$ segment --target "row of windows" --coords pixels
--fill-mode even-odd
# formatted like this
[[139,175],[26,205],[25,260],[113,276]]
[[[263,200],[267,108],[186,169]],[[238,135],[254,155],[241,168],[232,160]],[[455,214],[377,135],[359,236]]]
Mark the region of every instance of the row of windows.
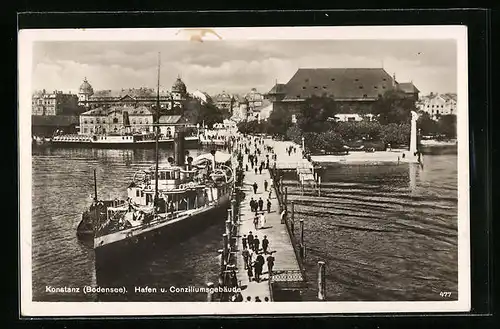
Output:
[[[367,98],[369,96],[367,94],[363,94],[363,98]],[[301,95],[296,95],[296,98],[301,98]],[[379,98],[381,96],[379,93]]]
[[[361,89],[365,89],[364,88],[362,85],[357,88]],[[322,89],[327,89],[327,86],[322,86]],[[318,86],[314,86],[314,89],[319,89],[319,87]],[[301,88],[304,90],[308,87],[304,86]],[[386,89],[386,88],[385,84],[383,87],[382,85],[382,89]],[[372,88],[377,89],[378,89],[378,86],[375,86]]]
[[[329,79],[333,82],[337,79],[334,78]],[[355,78],[354,81],[357,82],[359,81],[359,78]],[[305,80],[306,83],[310,81],[307,77]],[[385,78],[382,79],[383,81],[387,81],[387,79]]]
[[[432,105],[431,107],[434,108],[434,107],[439,108],[439,107],[444,108],[444,105]],[[430,106],[431,105],[427,105],[427,108],[429,108]]]
[[[432,110],[431,113],[441,114],[440,113],[440,110]],[[454,110],[454,108],[450,108],[449,112],[452,113]],[[441,113],[445,113],[447,111],[442,111]]]
[[[99,119],[96,119],[96,124],[104,123],[105,125],[106,121],[105,119],[102,119],[102,123]],[[95,122],[92,120],[84,120],[83,122],[84,124],[88,124],[88,123],[92,124]],[[111,123],[118,124],[119,122],[118,118],[114,118]],[[136,122],[134,119],[132,122],[131,120],[131,124],[136,124]],[[143,124],[143,121],[141,120],[137,123],[139,124]],[[145,120],[144,124],[148,124],[148,120]]]

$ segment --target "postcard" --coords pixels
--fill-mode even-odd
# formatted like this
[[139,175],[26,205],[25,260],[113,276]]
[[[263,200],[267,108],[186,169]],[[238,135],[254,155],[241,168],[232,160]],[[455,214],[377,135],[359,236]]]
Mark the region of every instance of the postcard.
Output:
[[470,282],[467,28],[463,26],[362,26],[358,27],[296,27],[121,29],[27,29],[19,31],[19,140],[21,316],[226,315],[458,312],[470,310]]

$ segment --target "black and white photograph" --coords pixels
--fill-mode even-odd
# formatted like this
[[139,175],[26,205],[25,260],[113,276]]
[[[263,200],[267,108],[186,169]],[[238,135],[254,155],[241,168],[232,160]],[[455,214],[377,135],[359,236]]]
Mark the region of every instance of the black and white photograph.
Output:
[[424,26],[113,29],[19,30],[19,107],[21,314],[26,316],[137,315],[450,312],[470,311],[470,276],[467,46],[465,26]]

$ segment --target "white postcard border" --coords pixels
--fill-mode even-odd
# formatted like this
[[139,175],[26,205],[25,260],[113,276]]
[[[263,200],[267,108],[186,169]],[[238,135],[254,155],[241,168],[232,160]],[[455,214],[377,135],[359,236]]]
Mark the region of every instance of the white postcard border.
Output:
[[19,104],[18,115],[19,123],[18,138],[19,142],[20,238],[21,316],[72,316],[178,315],[273,314],[366,313],[465,312],[470,310],[470,232],[469,209],[469,167],[467,30],[466,26],[377,26],[343,27],[272,27],[250,28],[205,28],[217,33],[224,40],[319,39],[351,40],[356,39],[404,40],[419,39],[454,39],[457,43],[457,92],[458,192],[458,301],[417,302],[412,301],[390,302],[284,302],[260,303],[241,303],[173,302],[32,302],[31,220],[32,212],[31,184],[32,180],[31,137],[31,84],[33,42],[38,41],[75,41],[92,40],[125,41],[184,40],[201,28],[191,29],[168,28],[164,29],[47,29],[20,30],[19,35]]

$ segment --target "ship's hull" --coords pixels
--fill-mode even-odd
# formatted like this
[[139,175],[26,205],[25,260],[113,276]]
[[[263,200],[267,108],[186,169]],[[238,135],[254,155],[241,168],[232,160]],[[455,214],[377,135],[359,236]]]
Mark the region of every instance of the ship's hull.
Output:
[[129,273],[148,260],[154,259],[155,255],[162,252],[169,246],[177,242],[187,239],[207,227],[217,222],[223,222],[227,217],[227,209],[229,206],[229,194],[222,197],[217,205],[207,207],[192,215],[169,221],[166,225],[161,225],[148,231],[133,234],[127,237],[119,238],[110,243],[103,243],[99,238],[95,238],[94,243],[96,273],[100,282],[108,282],[110,278],[125,272]]
[[[103,141],[52,141],[48,144],[53,147],[66,148],[85,148],[108,149],[151,149],[155,148],[156,142],[153,140],[149,140],[147,141],[138,141],[134,142],[128,141],[109,142]],[[158,140],[159,147],[169,148],[173,147],[174,143],[174,139],[169,139],[165,140]],[[186,138],[184,144],[187,147],[197,147],[199,144],[199,140],[196,138]]]

